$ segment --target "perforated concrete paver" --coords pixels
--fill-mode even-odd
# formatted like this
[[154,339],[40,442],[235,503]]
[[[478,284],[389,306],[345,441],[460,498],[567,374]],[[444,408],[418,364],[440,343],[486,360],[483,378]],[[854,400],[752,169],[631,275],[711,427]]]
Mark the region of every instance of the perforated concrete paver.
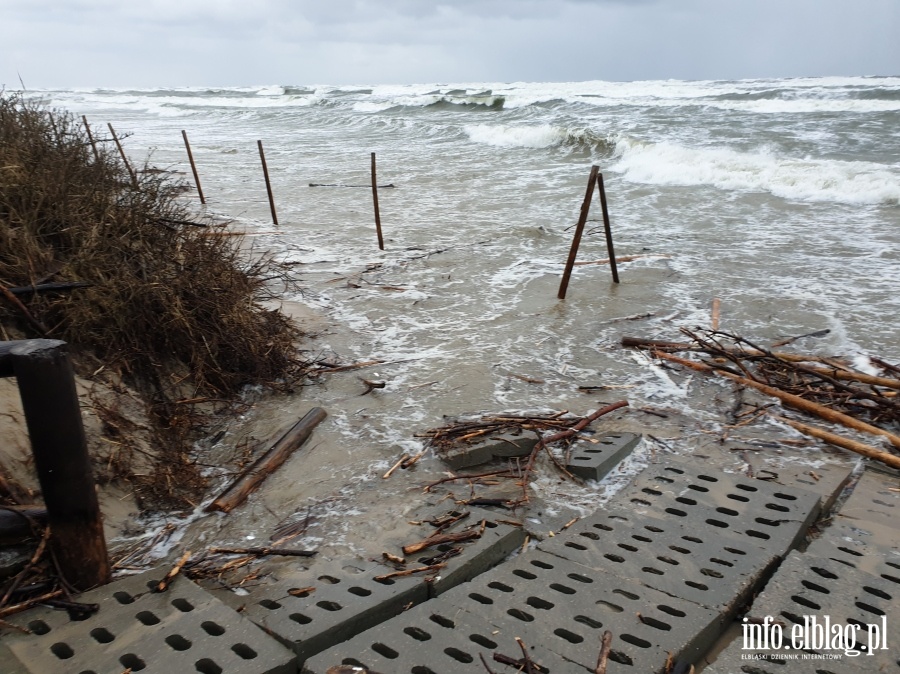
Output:
[[900,528],[900,491],[894,491],[900,488],[900,479],[867,469],[860,477],[848,499],[841,506],[835,518],[835,522],[851,524],[858,523],[862,526],[873,525],[894,529]]
[[779,485],[808,491],[820,496],[821,511],[827,512],[841,494],[845,486],[850,482],[854,468],[849,464],[827,464],[821,463],[815,467],[790,464],[777,467],[756,468],[756,479],[768,482],[773,485]]
[[609,505],[634,509],[639,512],[675,521],[679,518],[687,525],[693,527],[718,529],[722,532],[748,538],[759,547],[779,556],[783,556],[804,541],[808,530],[820,511],[820,497],[812,492],[694,466],[692,460],[668,459],[666,463],[650,467],[637,476],[633,484],[615,497]]
[[[346,642],[340,644],[306,661],[303,670],[305,674],[325,674],[329,668],[340,664],[361,667],[384,674],[454,674],[486,672],[481,656],[497,674],[517,671],[494,661],[494,652],[518,659],[523,656],[515,637],[523,638],[531,659],[542,667],[542,674],[588,674],[589,670],[580,665],[567,661],[541,644],[531,641],[519,631],[502,628],[441,599],[436,599],[414,608]],[[634,668],[623,669],[613,662],[607,674],[619,674]],[[595,646],[595,660],[599,649],[599,641]]]
[[470,613],[475,613],[506,633],[519,634],[528,644],[541,645],[589,669],[595,668],[599,642],[605,630],[610,630],[614,636],[611,659],[631,672],[659,672],[669,659],[693,661],[708,649],[721,630],[722,617],[718,612],[606,573],[599,572],[539,551],[529,551],[514,560],[448,592],[435,601],[440,605],[452,604]]
[[150,589],[165,575],[165,571],[144,573],[80,595],[79,603],[97,603],[99,610],[81,620],[72,620],[66,611],[47,609],[32,610],[15,618],[16,623],[32,631],[32,635],[5,635],[3,641],[27,672],[34,674],[120,674],[127,669],[147,673],[199,672],[203,674],[292,674],[297,668],[295,655],[249,621],[188,580],[178,576],[166,592],[154,592]]
[[680,518],[659,519],[638,512],[621,509],[600,511],[578,522],[565,532],[539,544],[538,549],[591,568],[602,570],[713,609],[725,616],[737,610],[763,581],[777,560],[776,554],[755,547],[753,540],[742,539],[722,532],[718,527],[683,524]]
[[569,458],[566,468],[572,473],[584,479],[600,480],[625,458],[630,455],[641,439],[640,435],[632,433],[622,432],[618,433],[609,433],[593,438],[591,442],[581,442],[576,445]]
[[374,579],[390,572],[381,565],[335,564],[314,565],[306,572],[295,574],[259,588],[250,596],[243,614],[291,648],[302,662],[307,658],[356,635],[398,614],[407,607],[425,601],[428,597],[428,590],[422,578],[411,576],[378,581]]

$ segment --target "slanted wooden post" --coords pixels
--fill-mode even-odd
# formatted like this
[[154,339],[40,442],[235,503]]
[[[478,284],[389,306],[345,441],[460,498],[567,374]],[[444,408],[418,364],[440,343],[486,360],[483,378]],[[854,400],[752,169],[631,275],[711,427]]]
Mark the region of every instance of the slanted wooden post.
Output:
[[136,188],[138,184],[136,175],[127,158],[111,123],[108,123],[108,127],[118,149],[120,155],[131,178],[133,186]]
[[600,195],[603,220],[612,276],[614,283],[619,283],[616,258],[614,250],[609,216],[603,178],[602,173],[598,173],[597,179],[597,183]]
[[199,177],[195,164],[188,138],[185,130],[182,130],[182,133],[184,142],[194,178],[201,204],[206,204]]
[[57,340],[35,339],[0,344],[0,376],[14,375],[17,379],[36,468],[47,512],[47,517],[51,532],[50,543],[65,580],[78,590],[84,590],[109,582],[111,573],[97,496],[88,453],[73,371],[65,343]]
[[267,191],[271,214],[272,216],[273,224],[278,225],[277,217],[273,195],[266,161],[263,148],[262,141],[258,139],[258,148],[262,165]]
[[569,255],[561,282],[558,291],[558,299],[565,299],[568,285],[577,255],[578,250],[587,218],[594,189],[596,183],[599,170],[597,165],[592,166],[585,196],[571,246]]
[[100,159],[95,140],[91,131],[89,124],[85,115],[83,115],[82,118],[89,140],[90,141],[95,159],[95,161],[99,164]]
[[375,220],[376,230],[379,248],[380,250],[384,250],[384,242],[382,233],[380,215],[377,189],[376,166],[376,155],[373,151],[371,154],[371,175]]

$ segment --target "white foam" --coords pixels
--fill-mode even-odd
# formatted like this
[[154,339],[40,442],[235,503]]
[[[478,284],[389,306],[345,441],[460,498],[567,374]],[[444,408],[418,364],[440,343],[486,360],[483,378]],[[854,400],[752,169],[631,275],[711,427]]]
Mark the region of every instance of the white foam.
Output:
[[900,166],[856,161],[783,157],[765,149],[754,152],[744,152],[725,147],[709,148],[693,148],[671,142],[643,143],[623,138],[617,145],[618,162],[611,169],[621,172],[628,180],[639,183],[677,186],[710,185],[721,189],[768,192],[783,198],[809,201],[857,204],[900,204]]
[[472,141],[498,147],[544,148],[560,144],[566,140],[567,134],[565,129],[546,124],[525,126],[491,125],[482,124],[465,126],[464,130]]

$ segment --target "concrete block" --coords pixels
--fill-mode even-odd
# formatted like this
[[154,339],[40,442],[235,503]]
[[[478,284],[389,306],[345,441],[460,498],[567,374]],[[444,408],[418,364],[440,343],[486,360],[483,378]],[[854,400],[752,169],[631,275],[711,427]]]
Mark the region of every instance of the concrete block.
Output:
[[597,437],[595,443],[588,444],[583,442],[578,444],[572,453],[566,467],[570,472],[584,479],[595,480],[600,480],[604,477],[619,463],[630,454],[640,441],[642,436],[632,433],[621,432],[607,434]]
[[517,634],[529,645],[541,646],[591,671],[595,666],[603,631],[610,630],[614,636],[610,659],[617,671],[648,672],[662,671],[671,656],[673,662],[682,659],[692,663],[711,646],[721,630],[722,617],[718,612],[606,573],[602,573],[539,551],[531,551],[433,600],[428,606],[454,605],[469,613],[476,613],[506,634]]
[[[524,639],[531,659],[542,667],[542,674],[588,674],[589,670],[575,663],[568,662],[542,645],[523,638],[520,632],[499,627],[438,598],[416,607],[348,641],[335,646],[306,661],[303,670],[304,674],[325,674],[329,668],[338,665],[362,667],[381,674],[461,674],[465,673],[484,674],[485,670],[481,656],[497,674],[517,671],[492,660],[494,652],[521,659],[521,650],[515,639],[516,635]],[[607,674],[621,674],[633,668],[622,669],[612,662]],[[599,642],[594,647],[599,652]]]
[[428,597],[427,585],[421,577],[401,577],[380,582],[373,579],[389,572],[383,566],[371,564],[354,565],[348,563],[315,565],[306,572],[284,578],[275,583],[256,588],[247,602],[244,615],[291,648],[297,655],[300,662],[336,644],[346,640],[398,614],[408,607],[425,601]]
[[820,498],[814,493],[739,475],[695,467],[694,461],[666,457],[666,463],[653,465],[637,476],[632,486],[622,491],[611,501],[611,505],[670,520],[677,517],[689,527],[715,530],[746,538],[761,549],[782,557],[804,541],[809,528],[820,512]]
[[440,458],[451,468],[455,470],[483,464],[495,459],[503,459],[527,456],[530,454],[537,442],[537,437],[532,434],[526,434],[522,432],[514,433],[510,432],[493,435],[475,442],[461,444],[439,454]]
[[166,574],[165,569],[125,579],[80,595],[78,602],[99,604],[99,611],[81,620],[72,620],[67,612],[48,609],[33,610],[15,617],[16,623],[31,630],[33,635],[6,635],[2,641],[29,674],[120,674],[129,667],[134,672],[169,674],[176,672],[200,672],[204,674],[291,674],[297,671],[296,656],[245,618],[228,608],[186,578],[178,577],[166,592],[158,593],[150,590]]
[[825,529],[820,537],[811,543],[805,553],[812,557],[827,559],[887,579],[893,578],[900,579],[900,532],[876,525],[853,526],[843,522],[838,522]]
[[580,521],[561,534],[540,543],[538,549],[590,568],[610,573],[715,610],[723,617],[733,614],[765,580],[777,561],[777,555],[755,547],[749,540],[738,538],[709,525],[686,523],[681,517],[655,518],[636,511],[612,509],[598,512]]

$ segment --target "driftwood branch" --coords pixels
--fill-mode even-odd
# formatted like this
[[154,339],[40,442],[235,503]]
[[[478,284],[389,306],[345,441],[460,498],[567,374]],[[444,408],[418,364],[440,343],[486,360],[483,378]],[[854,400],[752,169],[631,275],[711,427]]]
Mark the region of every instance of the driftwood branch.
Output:
[[273,472],[284,463],[293,452],[306,441],[314,429],[328,415],[322,408],[314,407],[299,421],[269,450],[255,462],[235,481],[231,484],[210,504],[205,508],[206,512],[219,511],[227,513],[245,501],[248,496]]

